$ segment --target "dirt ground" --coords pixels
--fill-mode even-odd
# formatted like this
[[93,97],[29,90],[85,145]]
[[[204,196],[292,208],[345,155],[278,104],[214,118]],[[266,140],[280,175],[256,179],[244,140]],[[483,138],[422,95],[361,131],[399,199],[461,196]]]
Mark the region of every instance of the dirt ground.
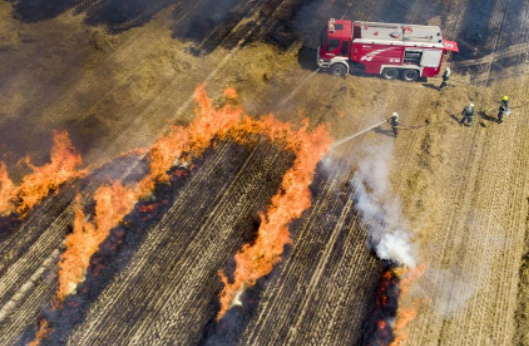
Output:
[[[400,198],[426,272],[413,289],[412,296],[429,299],[406,329],[409,345],[529,345],[529,130],[525,114],[529,107],[527,57],[529,8],[522,0],[404,1],[379,0],[367,2],[327,1],[220,1],[230,12],[206,21],[208,2],[153,1],[153,7],[116,22],[100,13],[113,2],[79,1],[48,18],[35,18],[20,10],[27,1],[0,2],[0,156],[16,182],[28,171],[18,160],[29,154],[36,165],[47,162],[53,130],[67,129],[86,166],[92,169],[112,160],[79,188],[89,201],[100,184],[134,174],[139,159],[127,157],[112,161],[118,154],[150,145],[174,122],[185,125],[194,118],[192,96],[198,84],[207,83],[208,94],[218,103],[224,102],[223,89],[236,87],[242,107],[253,116],[274,112],[281,120],[299,122],[302,117],[310,118],[311,126],[329,122],[332,137],[339,140],[379,122],[395,111],[401,115],[401,135],[395,140],[386,124],[336,149],[329,156],[335,168],[317,175],[313,205],[293,228],[293,243],[278,266],[258,289],[256,307],[236,339],[239,345],[300,344],[340,345],[361,343],[362,324],[372,307],[369,302],[379,283],[381,266],[366,246],[367,238],[356,213],[347,183],[355,169],[356,156],[364,149],[385,142],[394,147],[391,181],[393,190]],[[222,286],[216,274],[249,238],[256,212],[265,208],[291,158],[264,144],[248,151],[225,144],[206,156],[197,176],[181,190],[163,217],[149,228],[131,251],[129,262],[107,280],[80,323],[71,327],[62,343],[73,345],[104,344],[199,344],[215,313],[215,298]],[[452,85],[442,93],[437,92],[440,77],[414,84],[353,75],[341,80],[316,71],[314,55],[321,27],[329,17],[440,24],[449,38],[459,42],[463,54],[448,61],[455,71]],[[0,238],[0,344],[16,344],[55,293],[57,256],[72,222],[74,188],[67,188],[46,201],[21,225]],[[495,120],[498,99],[508,93],[514,113],[500,126]],[[476,105],[476,122],[469,128],[458,125],[461,110],[470,101]]]

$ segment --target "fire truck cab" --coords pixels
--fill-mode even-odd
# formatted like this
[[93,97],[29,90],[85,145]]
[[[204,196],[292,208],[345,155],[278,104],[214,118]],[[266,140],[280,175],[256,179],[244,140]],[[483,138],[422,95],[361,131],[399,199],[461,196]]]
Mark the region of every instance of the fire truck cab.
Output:
[[361,67],[367,74],[378,74],[390,80],[400,77],[406,81],[416,81],[420,78],[437,76],[440,72],[445,52],[450,51],[458,52],[458,47],[456,42],[444,40],[440,28],[436,26],[426,26],[369,22],[342,20],[331,19],[322,32],[320,45],[317,55],[317,63],[320,68],[330,71],[332,75],[343,76],[349,73],[353,66]]

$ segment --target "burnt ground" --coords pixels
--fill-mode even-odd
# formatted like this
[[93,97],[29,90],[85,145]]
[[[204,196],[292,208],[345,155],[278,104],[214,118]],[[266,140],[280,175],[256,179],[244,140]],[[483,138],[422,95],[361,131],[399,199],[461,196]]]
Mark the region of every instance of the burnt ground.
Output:
[[[71,200],[79,190],[87,203],[98,185],[138,173],[138,157],[128,157],[112,161],[119,153],[152,144],[172,120],[184,125],[193,118],[191,96],[196,86],[206,80],[208,91],[216,103],[223,103],[222,90],[229,85],[238,88],[241,106],[254,115],[276,111],[281,120],[299,121],[299,110],[314,123],[331,122],[333,138],[341,138],[374,124],[393,111],[398,111],[405,125],[435,124],[418,128],[403,128],[392,157],[392,190],[400,197],[423,262],[430,268],[414,292],[415,297],[432,299],[407,329],[411,345],[528,345],[526,301],[527,283],[526,227],[528,186],[526,109],[527,7],[522,0],[450,1],[403,0],[347,1],[149,1],[41,1],[0,1],[0,151],[15,182],[29,171],[16,163],[28,153],[37,165],[47,162],[52,130],[67,129],[90,169],[111,161],[89,179],[75,182],[41,203],[23,222],[0,219],[0,292],[0,343],[9,345],[29,339],[39,315],[46,312],[57,284],[56,262],[73,219]],[[74,298],[67,315],[61,317],[53,342],[76,345],[148,343],[164,345],[183,340],[189,344],[357,344],[363,335],[362,324],[372,309],[382,265],[366,247],[367,237],[352,204],[351,190],[347,183],[363,148],[394,141],[382,127],[333,152],[331,168],[320,167],[312,187],[313,205],[291,228],[293,244],[287,247],[283,262],[248,295],[244,308],[234,310],[225,325],[215,325],[216,297],[221,287],[216,271],[234,266],[230,259],[245,241],[251,241],[256,225],[255,213],[264,209],[290,162],[289,155],[263,143],[255,149],[223,145],[205,155],[201,164],[188,177],[158,188],[157,195],[170,194],[175,199],[161,204],[158,215],[139,224],[145,233],[118,227],[106,245],[113,251],[100,253],[91,264],[97,272],[86,284],[87,290]],[[440,82],[435,78],[424,84],[391,83],[374,78],[352,76],[340,81],[318,73],[283,107],[277,105],[312,73],[319,32],[329,17],[441,25],[447,38],[458,41],[462,52],[448,59],[455,72],[453,86],[440,96],[433,88]],[[495,125],[496,99],[508,92],[515,111],[502,127]],[[480,115],[471,129],[462,128],[453,120],[470,100],[475,103]],[[129,218],[141,217],[137,209]]]

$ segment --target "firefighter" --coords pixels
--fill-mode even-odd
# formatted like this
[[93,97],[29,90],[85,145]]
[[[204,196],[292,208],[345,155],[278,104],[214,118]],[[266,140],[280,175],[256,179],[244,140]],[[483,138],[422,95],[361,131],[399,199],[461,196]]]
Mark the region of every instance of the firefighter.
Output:
[[439,91],[441,91],[447,86],[448,86],[451,74],[451,71],[449,67],[447,67],[442,77],[443,79],[442,83],[439,88]]
[[463,125],[470,127],[474,120],[474,105],[475,104],[471,103],[466,107],[464,108],[461,114],[463,115],[463,117],[460,122],[461,127]]
[[391,117],[387,120],[390,124],[395,137],[398,137],[399,116],[396,112],[395,112],[393,112]]
[[507,115],[509,111],[508,96],[504,96],[502,100],[501,99],[500,104],[498,116],[498,123],[501,124],[503,123],[504,116]]

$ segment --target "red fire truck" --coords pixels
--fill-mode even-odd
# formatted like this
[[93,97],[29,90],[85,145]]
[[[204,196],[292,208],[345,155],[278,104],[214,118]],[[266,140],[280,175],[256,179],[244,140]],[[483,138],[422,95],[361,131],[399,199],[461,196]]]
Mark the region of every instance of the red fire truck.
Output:
[[320,68],[330,70],[331,74],[344,77],[354,67],[359,67],[369,74],[379,74],[390,80],[400,77],[406,81],[417,81],[420,77],[425,78],[435,76],[439,74],[445,51],[459,52],[457,42],[444,40],[440,28],[436,26],[426,26],[355,21],[330,19],[322,34],[320,47],[318,49],[317,63]]

